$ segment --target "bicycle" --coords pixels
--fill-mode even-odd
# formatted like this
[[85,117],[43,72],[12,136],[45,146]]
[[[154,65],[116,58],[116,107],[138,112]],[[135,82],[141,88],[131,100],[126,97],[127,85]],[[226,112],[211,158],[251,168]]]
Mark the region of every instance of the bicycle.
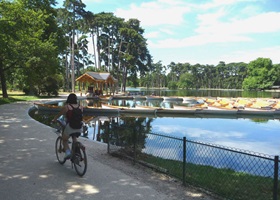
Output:
[[67,160],[71,160],[72,170],[74,165],[74,167],[77,174],[82,177],[86,172],[87,170],[87,160],[86,149],[84,145],[80,142],[76,139],[82,134],[79,132],[73,133],[69,136],[72,140],[72,142],[68,141],[68,142],[72,143],[70,150],[71,150],[71,157],[68,159],[64,159],[65,151],[63,145],[62,133],[64,129],[65,125],[62,120],[57,119],[57,122],[59,126],[55,132],[59,135],[58,136],[55,143],[55,148],[56,156],[58,161],[62,166]]

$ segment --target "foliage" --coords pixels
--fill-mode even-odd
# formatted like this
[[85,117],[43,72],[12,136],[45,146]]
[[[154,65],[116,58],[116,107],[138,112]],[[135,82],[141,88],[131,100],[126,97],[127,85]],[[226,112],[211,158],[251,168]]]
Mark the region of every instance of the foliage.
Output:
[[[145,87],[167,87],[171,89],[175,89],[179,87],[187,89],[188,88],[217,88],[238,89],[242,89],[242,83],[244,79],[247,75],[247,63],[231,63],[227,64],[221,61],[217,66],[211,65],[202,65],[198,64],[192,65],[188,63],[177,63],[171,62],[168,66],[164,66],[160,63],[152,64],[150,73],[142,76],[140,82],[145,82]],[[155,66],[159,67],[156,65],[161,65],[160,70],[156,70]],[[167,70],[168,74],[166,75]]]
[[177,89],[178,87],[177,82],[173,81],[172,81],[168,82],[167,88],[168,87],[170,89]]
[[49,77],[44,78],[44,82],[39,89],[41,89],[38,91],[40,91],[39,95],[43,94],[47,94],[48,96],[52,95],[57,96],[58,94],[59,86],[58,82],[56,78],[52,77],[49,76]]
[[[1,46],[0,53],[0,68],[2,92],[3,97],[8,97],[7,90],[7,86],[13,85],[16,79],[20,89],[26,88],[31,93],[36,93],[36,87],[42,82],[42,78],[55,73],[58,65],[59,41],[62,37],[55,21],[55,11],[51,6],[55,2],[50,0],[42,2],[38,1],[31,1],[20,0],[12,2],[6,1],[1,1],[0,11],[1,13],[0,24],[2,28],[0,30],[0,42]],[[12,74],[12,77],[6,78],[8,74]]]
[[250,62],[248,66],[248,75],[244,80],[242,87],[249,90],[256,89],[260,89],[260,90],[264,89],[268,89],[272,87],[274,83],[278,78],[279,76],[280,75],[275,72],[277,71],[272,64],[271,60],[267,58],[259,58],[255,60]]
[[178,84],[179,88],[185,89],[192,88],[194,86],[194,82],[193,75],[187,72],[183,74],[180,77]]

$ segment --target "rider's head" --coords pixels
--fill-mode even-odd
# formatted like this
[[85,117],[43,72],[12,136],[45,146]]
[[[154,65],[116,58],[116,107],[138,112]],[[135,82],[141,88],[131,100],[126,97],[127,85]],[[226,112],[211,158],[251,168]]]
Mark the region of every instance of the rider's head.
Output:
[[73,93],[69,94],[69,95],[67,99],[66,103],[73,104],[77,104],[77,98],[76,94]]

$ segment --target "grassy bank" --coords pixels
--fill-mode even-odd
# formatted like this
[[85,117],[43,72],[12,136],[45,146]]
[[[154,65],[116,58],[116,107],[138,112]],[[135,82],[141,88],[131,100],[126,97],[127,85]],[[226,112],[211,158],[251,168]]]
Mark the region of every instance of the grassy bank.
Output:
[[0,105],[5,104],[7,104],[19,101],[29,101],[41,99],[52,98],[54,97],[44,96],[39,96],[41,97],[35,96],[31,96],[27,95],[22,92],[18,91],[10,91],[12,92],[8,92],[8,98],[3,98],[2,96],[2,92],[0,92]]
[[[217,168],[209,166],[186,163],[186,171],[185,178],[187,183],[198,187],[203,188],[216,194],[227,199],[242,200],[268,200],[273,198],[273,177],[265,177],[253,175],[224,168]],[[142,160],[146,162],[159,167],[166,170],[168,174],[177,178],[183,181],[183,165],[181,161],[170,160],[152,156],[146,155],[142,157]],[[279,188],[277,194],[280,194]]]

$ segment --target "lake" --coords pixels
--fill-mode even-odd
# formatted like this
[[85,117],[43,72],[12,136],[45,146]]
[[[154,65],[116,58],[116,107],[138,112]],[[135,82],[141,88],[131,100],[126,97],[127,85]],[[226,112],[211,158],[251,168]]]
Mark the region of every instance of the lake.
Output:
[[237,97],[266,98],[280,98],[280,92],[274,91],[276,90],[266,91],[252,91],[232,90],[228,90],[224,89],[218,90],[210,90],[204,89],[194,90],[190,89],[186,90],[182,89],[178,90],[160,89],[156,89],[136,88],[127,88],[128,93],[129,92],[136,92],[140,93],[144,95],[149,95],[153,94],[159,96],[187,96],[206,97],[210,97],[208,96],[215,97]]
[[[134,117],[112,116],[87,116],[92,119],[88,123],[86,133],[86,137],[96,141],[105,142],[104,137],[105,132],[117,126],[120,127],[131,127],[136,126],[140,127],[139,129],[154,133],[180,137],[180,138],[185,136],[188,140],[194,140],[219,145],[271,155],[280,155],[280,124],[279,119],[256,116],[257,117],[251,116],[251,118],[237,118],[233,116],[227,116],[227,118],[213,117],[209,118],[209,116],[194,116],[190,117],[186,116],[178,117]],[[32,117],[48,126],[55,113],[44,113],[36,112]],[[84,107],[87,103],[84,99],[81,103]]]

